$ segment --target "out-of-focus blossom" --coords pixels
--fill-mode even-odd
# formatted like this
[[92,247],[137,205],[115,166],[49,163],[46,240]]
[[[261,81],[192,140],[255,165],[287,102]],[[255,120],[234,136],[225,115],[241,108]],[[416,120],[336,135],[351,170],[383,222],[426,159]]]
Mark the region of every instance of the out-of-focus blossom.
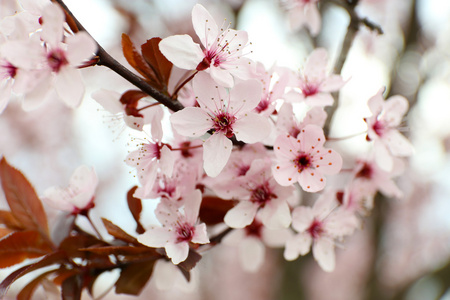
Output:
[[94,207],[94,201],[95,191],[98,184],[98,179],[94,169],[83,165],[77,168],[72,175],[70,179],[69,184],[66,188],[52,187],[45,190],[42,199],[44,202],[53,207],[60,210],[69,212],[73,214],[84,214]]
[[317,5],[320,0],[281,0],[282,5],[285,6],[288,11],[290,26],[295,30],[299,29],[306,26],[309,30],[312,36],[317,36],[320,31],[321,27],[321,17]]

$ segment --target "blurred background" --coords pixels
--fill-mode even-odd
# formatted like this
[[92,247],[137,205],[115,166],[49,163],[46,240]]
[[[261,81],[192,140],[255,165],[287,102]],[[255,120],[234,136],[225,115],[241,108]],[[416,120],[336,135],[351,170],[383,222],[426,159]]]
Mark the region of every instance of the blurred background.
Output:
[[[294,262],[285,262],[279,249],[267,250],[264,267],[256,273],[245,273],[237,260],[236,247],[221,245],[206,254],[195,270],[192,282],[187,284],[181,276],[163,286],[153,277],[139,299],[322,299],[326,300],[390,299],[394,300],[450,299],[450,0],[359,0],[356,10],[357,14],[380,26],[384,33],[380,35],[361,25],[351,47],[341,73],[348,82],[339,94],[339,105],[331,127],[330,136],[346,136],[367,129],[363,117],[370,115],[366,101],[385,85],[387,96],[401,94],[409,100],[410,110],[405,118],[403,132],[413,142],[416,152],[409,160],[409,166],[397,182],[406,196],[400,200],[377,197],[374,210],[365,220],[363,229],[348,239],[337,250],[336,270],[330,274],[323,272],[309,255]],[[101,227],[100,217],[106,217],[129,232],[133,231],[132,216],[126,212],[126,192],[138,182],[124,162],[127,153],[135,148],[128,145],[131,136],[137,136],[101,108],[90,96],[94,91],[104,88],[121,92],[131,88],[130,84],[105,67],[83,69],[87,90],[82,106],[76,110],[70,110],[60,103],[50,103],[31,113],[24,112],[18,102],[12,101],[0,118],[0,153],[25,174],[40,195],[49,186],[66,186],[74,169],[82,164],[94,166],[100,180],[93,220]],[[330,52],[330,71],[340,52],[350,19],[348,13],[331,1],[324,1],[320,7],[322,30],[318,36],[312,38],[307,28],[293,29],[288,22],[288,5],[276,0],[242,0],[214,1],[200,1],[213,15],[219,25],[226,18],[234,28],[248,31],[252,44],[250,58],[261,62],[268,68],[275,64],[296,70],[301,67],[309,53],[316,47],[324,47]],[[192,7],[198,1],[184,0],[66,0],[66,4],[97,41],[120,62],[127,64],[121,53],[121,34],[126,32],[137,46],[152,38],[186,33],[194,35],[191,18]],[[368,148],[362,135],[339,143],[339,152],[349,159]],[[14,0],[1,0],[4,10],[0,12],[0,17],[13,14],[16,8]],[[113,272],[98,286],[98,295],[103,294],[117,274]],[[132,297],[109,293],[105,299],[136,299]],[[145,203],[145,213],[150,217],[155,203]],[[2,198],[0,208],[7,208],[6,203]]]

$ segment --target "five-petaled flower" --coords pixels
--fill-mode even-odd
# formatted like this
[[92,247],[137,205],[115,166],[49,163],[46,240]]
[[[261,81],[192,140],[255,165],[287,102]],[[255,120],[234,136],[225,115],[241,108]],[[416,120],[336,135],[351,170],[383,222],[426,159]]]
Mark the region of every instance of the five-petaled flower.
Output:
[[168,37],[162,40],[159,45],[160,50],[166,57],[170,61],[176,66],[183,69],[202,71],[209,73],[216,83],[225,87],[232,87],[234,84],[233,76],[243,79],[249,79],[251,72],[250,66],[252,66],[251,60],[243,56],[243,48],[248,44],[248,34],[244,31],[239,31],[227,28],[219,28],[214,20],[207,10],[199,4],[194,6],[192,13],[192,20],[194,29],[202,44],[202,47],[193,41],[189,35],[177,35]]
[[182,212],[172,200],[162,199],[156,210],[156,217],[162,226],[153,226],[146,230],[146,232],[138,236],[138,241],[143,244],[150,247],[164,247],[167,255],[171,259],[174,264],[178,264],[186,260],[188,256],[190,244],[205,244],[209,242],[206,230],[206,226],[204,223],[198,224],[197,220],[202,199],[200,190],[194,190],[191,194],[187,195],[184,202],[184,211]]
[[232,152],[232,143],[229,138],[235,136],[237,139],[247,143],[255,143],[261,141],[269,135],[270,131],[270,124],[267,118],[261,116],[252,111],[258,104],[261,98],[262,89],[261,84],[255,80],[250,80],[241,82],[228,92],[225,88],[216,85],[209,76],[203,74],[199,74],[194,78],[193,87],[200,107],[188,107],[173,114],[170,118],[171,123],[177,132],[182,135],[192,137],[200,137],[211,129],[212,135],[203,143],[204,154],[203,158],[204,164],[204,169],[207,175],[214,177],[220,173],[226,164]]
[[335,174],[339,172],[342,166],[342,158],[336,151],[324,148],[323,146],[325,139],[323,131],[319,126],[313,125],[308,125],[304,127],[296,138],[289,135],[280,135],[275,142],[274,147],[274,152],[276,156],[276,163],[273,169],[273,176],[278,183],[284,186],[291,185],[298,181],[303,190],[310,192],[316,192],[322,190],[325,186],[326,179],[322,174]]

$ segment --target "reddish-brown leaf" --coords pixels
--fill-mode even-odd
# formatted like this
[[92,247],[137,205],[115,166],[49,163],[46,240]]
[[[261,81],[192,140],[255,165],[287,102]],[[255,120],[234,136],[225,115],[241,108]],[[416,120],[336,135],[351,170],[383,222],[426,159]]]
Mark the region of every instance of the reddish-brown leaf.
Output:
[[6,236],[14,232],[14,230],[7,228],[1,228],[0,226],[0,239],[1,239]]
[[34,292],[37,287],[41,282],[44,279],[50,274],[56,271],[54,270],[50,270],[40,275],[34,279],[30,282],[24,287],[22,289],[17,296],[16,300],[28,300],[32,299]]
[[24,229],[21,223],[15,218],[13,214],[9,211],[0,210],[0,224],[2,224],[6,226],[7,228],[15,230],[20,230]]
[[41,202],[32,186],[21,172],[8,164],[4,157],[0,162],[0,175],[3,189],[6,199],[15,218],[28,230],[35,230],[48,237],[49,236],[47,218]]
[[180,268],[188,272],[195,267],[202,257],[198,252],[192,249],[189,249],[189,253],[187,259],[179,264],[178,265]]
[[140,215],[142,210],[142,206],[141,199],[137,198],[133,196],[134,193],[138,187],[136,186],[135,186],[129,190],[127,194],[127,202],[131,213],[137,224],[136,231],[139,235],[145,232],[145,230],[140,222]]
[[170,76],[173,64],[163,55],[159,49],[159,43],[162,39],[158,37],[156,37],[149,40],[141,46],[142,55],[146,62],[148,63],[155,73],[157,77],[160,84],[167,90],[168,83]]
[[66,257],[63,252],[59,251],[60,252],[55,252],[48,255],[43,258],[39,261],[35,263],[22,267],[12,273],[3,280],[0,284],[0,299],[4,298],[11,284],[15,282],[16,280],[29,273],[38,269],[46,267],[55,264],[61,263],[65,261]]
[[128,243],[135,244],[139,244],[139,242],[135,238],[131,236],[119,227],[108,220],[104,218],[102,218],[103,223],[109,234],[118,239]]
[[[152,85],[158,82],[157,77],[154,72],[146,62],[140,53],[137,52],[135,47],[128,35],[124,33],[122,35],[122,48],[124,56],[129,64],[137,71],[148,80],[153,81]],[[156,85],[155,88],[159,88]]]
[[0,268],[3,268],[11,266],[21,262],[28,258],[36,258],[52,252],[52,249],[37,231],[23,231],[21,232],[15,232],[6,236],[0,240]]
[[149,95],[139,90],[128,90],[121,96],[120,101],[123,104],[134,104],[138,101],[144,97],[148,96]]
[[215,225],[223,222],[224,217],[227,212],[234,206],[232,201],[228,200],[224,200],[220,198],[213,196],[203,196],[199,214],[199,219],[208,225]]
[[119,279],[115,282],[116,290],[115,288],[116,293],[120,294],[139,295],[142,290],[150,278],[152,274],[154,266],[155,260],[153,260],[143,263],[137,263],[131,264],[123,268],[120,275]]
[[103,247],[99,247],[85,248],[79,250],[84,251],[95,253],[97,254],[110,255],[112,254],[117,255],[131,255],[144,254],[148,254],[152,256],[157,256],[161,257],[161,255],[157,254],[157,253],[154,248],[151,248],[143,246],[139,247],[129,246],[107,246]]
[[61,293],[62,295],[62,299],[65,300],[77,300],[81,299],[81,297],[83,286],[83,281],[81,275],[82,274],[77,274],[77,275],[70,277],[63,282],[61,287],[62,289]]

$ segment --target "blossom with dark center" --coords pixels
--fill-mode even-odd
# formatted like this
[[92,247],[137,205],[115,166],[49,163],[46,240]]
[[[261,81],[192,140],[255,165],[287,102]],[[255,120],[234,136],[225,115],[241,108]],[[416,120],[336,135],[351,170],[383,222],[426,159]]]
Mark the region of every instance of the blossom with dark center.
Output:
[[274,150],[276,158],[276,163],[273,169],[273,176],[278,183],[284,186],[292,185],[297,181],[305,191],[312,192],[316,192],[322,190],[325,186],[325,179],[324,174],[335,174],[339,172],[342,166],[342,159],[338,153],[331,149],[327,149],[323,147],[325,139],[322,129],[315,125],[307,125],[302,129],[300,134],[296,138],[289,135],[280,135],[275,142],[274,146]]

